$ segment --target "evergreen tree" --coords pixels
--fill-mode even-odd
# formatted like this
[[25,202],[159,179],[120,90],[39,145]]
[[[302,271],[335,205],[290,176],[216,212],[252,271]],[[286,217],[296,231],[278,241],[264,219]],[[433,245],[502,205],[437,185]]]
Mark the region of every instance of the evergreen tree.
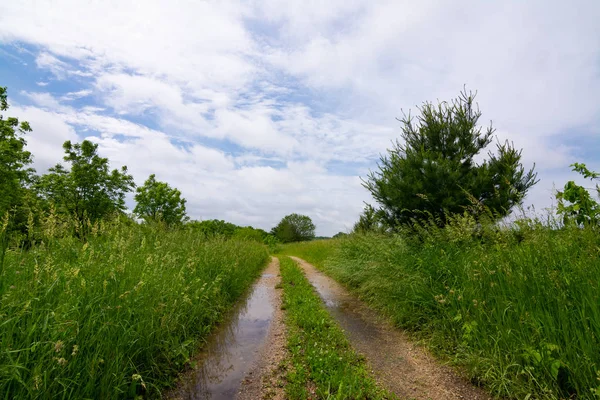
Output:
[[525,171],[521,163],[521,151],[515,149],[511,143],[496,144],[496,153],[489,151],[487,160],[476,161],[476,156],[493,141],[494,130],[491,125],[483,131],[477,124],[481,114],[474,102],[475,95],[462,91],[459,97],[450,102],[443,102],[436,105],[426,102],[419,108],[420,114],[415,120],[408,114],[401,119],[402,127],[401,141],[397,140],[387,154],[381,157],[378,171],[370,173],[363,184],[380,205],[381,214],[391,227],[433,217],[440,226],[445,225],[447,213],[461,213],[475,204],[479,210],[487,209],[496,217],[506,216],[514,206],[520,204],[528,190],[537,182],[534,170]]

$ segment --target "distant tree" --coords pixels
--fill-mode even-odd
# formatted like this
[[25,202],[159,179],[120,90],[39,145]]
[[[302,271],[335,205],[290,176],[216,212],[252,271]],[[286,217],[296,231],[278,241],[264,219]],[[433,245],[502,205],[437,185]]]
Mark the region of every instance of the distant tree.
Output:
[[87,220],[94,222],[111,214],[124,212],[125,208],[125,194],[133,190],[135,186],[131,175],[127,174],[127,167],[123,166],[120,170],[115,169],[110,172],[108,159],[100,157],[97,153],[98,145],[86,140],[79,144],[73,144],[67,140],[63,145],[66,154],[63,160],[71,165],[68,171],[61,163],[49,169],[49,173],[42,176],[38,186],[45,199],[54,203],[59,211],[69,214],[83,227]]
[[348,234],[340,231],[340,232],[336,233],[338,234],[333,235],[333,238],[342,238],[348,236]]
[[[596,226],[600,223],[600,204],[594,200],[589,192],[585,187],[578,185],[573,181],[569,181],[564,187],[563,191],[558,191],[556,195],[558,202],[558,213],[563,216],[563,222],[566,224],[572,221],[581,226],[589,225]],[[577,163],[570,165],[575,172],[580,173],[585,179],[596,180],[600,179],[600,173],[590,171],[585,164]],[[596,192],[600,198],[600,185],[596,185]]]
[[227,222],[223,220],[219,220],[213,219],[214,220],[195,221],[191,221],[186,224],[187,228],[204,235],[211,236],[223,236],[229,238],[231,238],[239,227],[237,225]]
[[394,226],[432,217],[442,226],[446,224],[446,215],[463,212],[467,209],[488,209],[498,218],[507,215],[514,206],[520,204],[529,189],[537,182],[534,170],[525,171],[521,163],[521,152],[508,143],[497,144],[497,153],[488,152],[488,160],[477,162],[474,158],[492,142],[494,130],[490,125],[484,132],[477,124],[481,114],[474,101],[475,95],[463,91],[456,100],[437,104],[425,103],[419,108],[420,114],[415,121],[408,113],[402,120],[402,141],[397,140],[386,156],[381,157],[378,171],[370,173],[363,183],[378,203],[387,224]]
[[268,235],[265,231],[260,229],[256,229],[250,226],[246,227],[239,227],[234,231],[233,238],[244,240],[255,240],[253,241],[263,242],[264,237]]
[[138,187],[136,190],[135,200],[137,204],[134,210],[134,214],[148,222],[153,221],[162,221],[168,225],[179,224],[187,220],[185,203],[186,205],[186,200],[181,197],[181,193],[178,189],[170,187],[167,183],[155,180],[155,174],[151,174],[145,182],[143,186]]
[[364,207],[362,214],[359,216],[359,220],[354,224],[353,231],[355,233],[360,233],[377,232],[382,233],[386,231],[386,227],[383,221],[382,213],[369,204]]
[[312,240],[315,236],[315,226],[309,216],[294,214],[296,213],[285,216],[278,225],[271,230],[271,234],[278,238],[282,243]]
[[[4,217],[7,212],[11,212],[11,222],[16,225],[22,224],[27,218],[25,205],[32,196],[28,188],[34,179],[34,170],[28,166],[32,163],[32,157],[30,152],[26,150],[26,142],[24,135],[32,130],[29,123],[24,121],[20,122],[16,117],[6,117],[0,113],[0,217]],[[0,87],[0,111],[5,112],[9,109],[6,87]]]

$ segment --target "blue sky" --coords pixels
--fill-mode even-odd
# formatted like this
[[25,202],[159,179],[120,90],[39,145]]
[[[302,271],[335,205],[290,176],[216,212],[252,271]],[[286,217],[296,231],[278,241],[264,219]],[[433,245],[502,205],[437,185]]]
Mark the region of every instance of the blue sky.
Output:
[[492,119],[500,140],[509,140],[522,149],[526,167],[535,163],[541,180],[524,202],[540,210],[551,205],[553,189],[575,178],[568,165],[576,160],[600,171],[600,3],[594,0],[569,2],[549,1],[410,1],[314,0],[97,2],[60,0],[47,2],[25,1],[0,3],[0,84],[9,88],[10,114],[28,120],[34,129],[28,140],[39,173],[61,160],[63,141],[93,139],[115,167],[126,164],[139,184],[152,173],[183,191],[191,218],[217,218],[269,229],[283,216],[294,211],[307,214],[316,222],[318,234],[329,235],[350,229],[365,201],[372,201],[360,182],[401,129],[395,118],[425,101],[450,100],[465,86],[477,92],[484,123]]

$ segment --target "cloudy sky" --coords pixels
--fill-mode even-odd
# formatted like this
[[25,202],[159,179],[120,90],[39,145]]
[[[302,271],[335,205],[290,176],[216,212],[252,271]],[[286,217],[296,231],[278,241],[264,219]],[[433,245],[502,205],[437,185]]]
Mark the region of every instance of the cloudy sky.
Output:
[[150,173],[180,189],[187,199],[189,216],[199,219],[218,219],[269,229],[289,212],[308,214],[317,225],[317,234],[329,235],[350,229],[370,195],[359,182],[399,133],[398,115],[425,101],[452,99],[464,87],[477,91],[484,124],[492,120],[500,140],[509,139],[522,149],[526,167],[536,163],[541,181],[525,201],[540,210],[552,204],[552,189],[575,177],[568,165],[576,160],[600,171],[600,1],[578,1],[374,1],[370,0],[150,1],[21,0],[0,2],[0,85],[9,87],[10,113],[30,122],[34,130],[28,140],[39,173],[62,159],[62,141],[94,140],[114,167],[126,164],[140,185]]

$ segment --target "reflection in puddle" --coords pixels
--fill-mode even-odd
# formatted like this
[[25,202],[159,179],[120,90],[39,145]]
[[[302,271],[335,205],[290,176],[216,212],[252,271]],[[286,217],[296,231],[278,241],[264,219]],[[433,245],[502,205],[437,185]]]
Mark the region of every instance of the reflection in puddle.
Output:
[[268,333],[274,311],[270,294],[274,289],[272,284],[266,284],[274,274],[264,274],[253,287],[246,301],[232,311],[230,319],[224,322],[210,337],[204,349],[197,359],[198,366],[182,386],[176,398],[189,400],[212,399],[231,399],[235,397],[245,376],[249,372],[257,358],[264,341]]
[[[376,324],[373,320],[359,311],[363,309],[362,303],[344,289],[335,281],[309,265],[303,264],[307,279],[315,288],[330,313],[338,322],[343,329],[347,332],[349,336],[362,341],[366,341],[376,339],[382,335]],[[297,261],[300,259],[292,257]]]

